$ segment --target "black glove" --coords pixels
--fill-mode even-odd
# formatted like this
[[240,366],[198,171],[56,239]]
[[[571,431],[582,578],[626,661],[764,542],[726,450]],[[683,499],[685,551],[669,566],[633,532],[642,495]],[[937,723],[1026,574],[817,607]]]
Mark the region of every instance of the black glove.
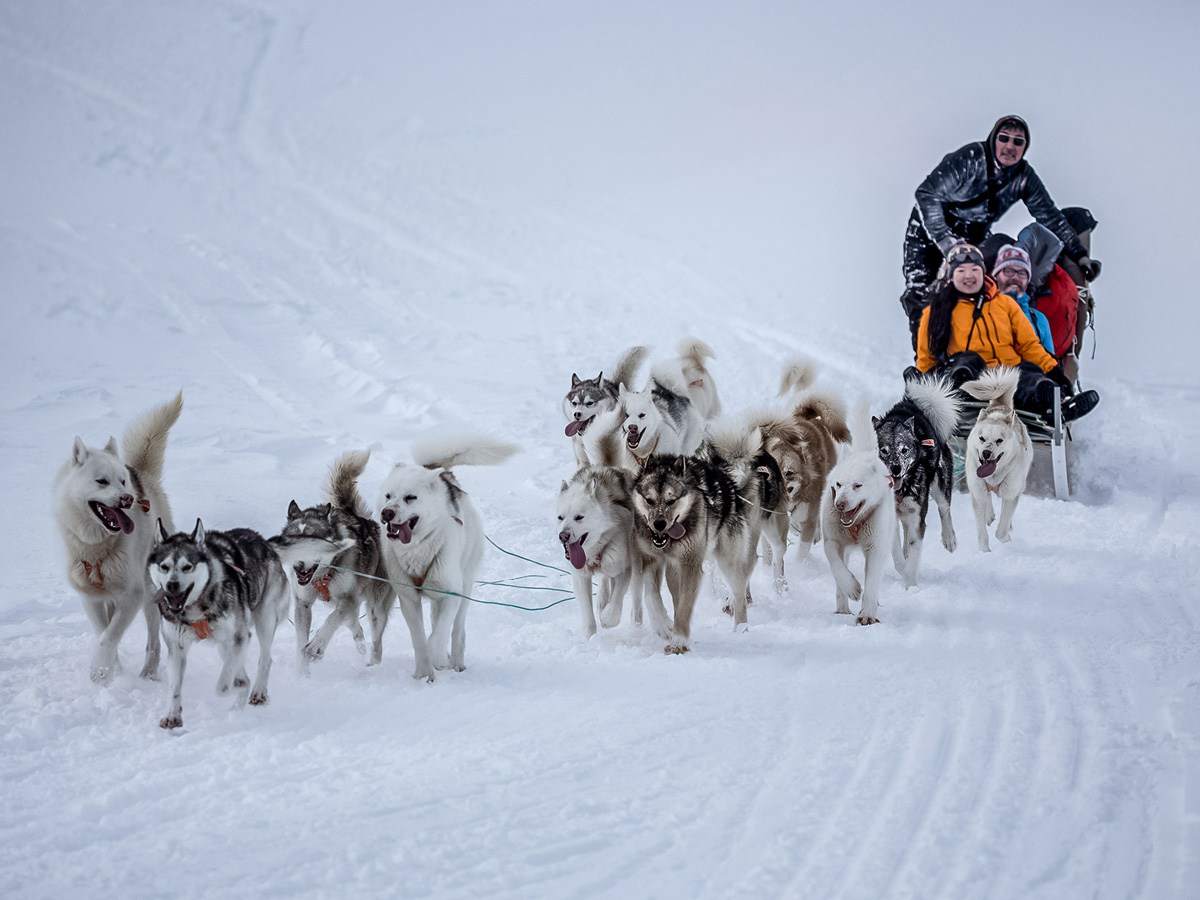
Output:
[[1052,369],[1045,373],[1046,377],[1062,388],[1065,395],[1069,396],[1074,393],[1074,387],[1070,380],[1065,374],[1061,366],[1056,364]]
[[1094,260],[1085,255],[1081,257],[1077,260],[1077,264],[1083,273],[1088,282],[1093,281],[1098,278],[1101,270],[1101,265],[1100,261]]

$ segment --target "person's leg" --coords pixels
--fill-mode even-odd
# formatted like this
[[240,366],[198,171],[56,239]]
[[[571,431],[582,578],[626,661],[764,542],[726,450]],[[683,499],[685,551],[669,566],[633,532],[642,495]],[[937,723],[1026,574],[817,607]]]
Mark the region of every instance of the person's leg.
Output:
[[909,320],[913,351],[916,350],[918,330],[922,312],[928,300],[928,292],[942,260],[942,254],[929,238],[921,221],[918,211],[914,208],[907,225],[903,251],[903,271],[906,287],[900,299],[901,304]]

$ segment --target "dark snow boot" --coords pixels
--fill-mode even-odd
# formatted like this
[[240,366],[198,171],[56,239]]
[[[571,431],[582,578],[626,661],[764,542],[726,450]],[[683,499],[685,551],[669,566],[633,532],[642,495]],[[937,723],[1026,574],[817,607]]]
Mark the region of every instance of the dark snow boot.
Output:
[[1064,422],[1071,422],[1085,415],[1094,409],[1098,404],[1100,399],[1097,390],[1087,390],[1076,394],[1062,403],[1062,413]]

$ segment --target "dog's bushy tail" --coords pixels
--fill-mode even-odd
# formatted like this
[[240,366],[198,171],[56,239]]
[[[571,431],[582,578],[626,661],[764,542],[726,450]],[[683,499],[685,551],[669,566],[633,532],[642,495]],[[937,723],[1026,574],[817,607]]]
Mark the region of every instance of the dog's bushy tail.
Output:
[[616,384],[623,384],[628,389],[632,389],[634,380],[650,352],[650,348],[646,346],[635,346],[629,348],[622,353],[607,379]]
[[1005,366],[998,366],[987,369],[978,379],[961,385],[963,390],[977,399],[987,401],[990,406],[1002,406],[1011,409],[1020,374],[1016,368]]
[[777,396],[782,397],[805,390],[811,386],[815,380],[818,365],[812,360],[801,356],[787,362],[783,369],[779,391]]
[[946,443],[955,433],[961,409],[961,404],[956,392],[947,379],[933,376],[923,376],[907,383],[905,393],[906,397],[914,403],[929,420],[940,442]]
[[685,362],[685,371],[688,363],[702,371],[706,371],[705,359],[715,359],[715,354],[709,345],[703,341],[693,337],[682,339],[676,348],[679,355]]
[[711,420],[721,414],[721,402],[704,360],[715,358],[715,354],[709,345],[699,339],[690,337],[684,339],[677,345],[684,384],[691,395],[690,387],[703,386],[705,398],[700,408],[705,418]]
[[498,441],[481,435],[456,435],[426,438],[413,445],[413,457],[417,464],[430,469],[444,468],[449,469],[459,465],[500,465],[521,449],[517,445]]
[[876,433],[870,413],[869,400],[864,394],[855,404],[851,413],[849,423],[849,429],[851,437],[851,443],[854,453],[870,452],[878,455],[878,443]]
[[370,450],[359,450],[342,453],[331,466],[325,490],[326,496],[336,509],[348,512],[360,517],[369,518],[371,514],[357,487],[357,481],[364,471],[370,456]]
[[178,419],[182,409],[182,392],[180,391],[173,399],[142,414],[129,425],[122,437],[122,451],[125,463],[137,472],[141,479],[159,485],[162,476],[168,432]]
[[851,442],[851,430],[848,426],[845,403],[841,396],[831,390],[811,391],[802,397],[793,411],[794,418],[798,421],[806,420],[823,422],[836,442],[843,443]]

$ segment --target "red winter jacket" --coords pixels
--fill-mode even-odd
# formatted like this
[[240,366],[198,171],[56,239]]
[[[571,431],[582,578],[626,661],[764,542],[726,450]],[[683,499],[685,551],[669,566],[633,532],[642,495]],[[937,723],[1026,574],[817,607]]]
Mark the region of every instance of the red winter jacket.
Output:
[[1054,345],[1054,355],[1060,358],[1073,349],[1076,333],[1079,298],[1078,289],[1074,282],[1061,266],[1055,265],[1043,286],[1032,300],[1032,305],[1046,316],[1048,320]]

